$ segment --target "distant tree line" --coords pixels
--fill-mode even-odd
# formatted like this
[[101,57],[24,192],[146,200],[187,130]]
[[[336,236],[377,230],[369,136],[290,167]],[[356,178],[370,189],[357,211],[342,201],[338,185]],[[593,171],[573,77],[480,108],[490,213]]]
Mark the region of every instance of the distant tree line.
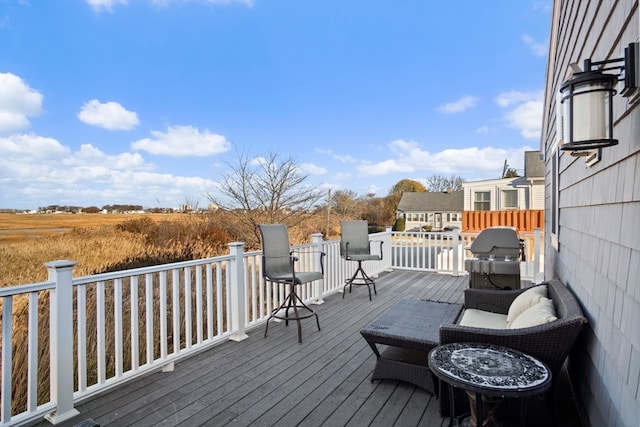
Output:
[[104,211],[112,213],[121,212],[143,211],[143,205],[121,204],[115,204],[113,205],[106,205],[101,208],[94,206],[85,207],[69,205],[51,205],[37,208],[37,211],[43,213],[47,212],[78,213],[98,213]]

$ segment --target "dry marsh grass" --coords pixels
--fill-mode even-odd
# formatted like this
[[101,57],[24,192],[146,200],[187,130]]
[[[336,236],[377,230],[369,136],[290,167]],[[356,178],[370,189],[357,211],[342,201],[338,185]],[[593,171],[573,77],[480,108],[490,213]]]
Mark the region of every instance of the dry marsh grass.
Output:
[[[160,214],[139,216],[131,215],[108,215],[94,214],[72,215],[28,215],[0,214],[0,257],[3,261],[0,265],[0,287],[11,286],[47,280],[47,272],[43,264],[51,260],[66,259],[77,261],[73,276],[81,276],[176,261],[220,255],[225,253],[227,242],[232,240],[228,234],[216,225],[215,219],[201,215],[170,215]],[[10,239],[1,239],[9,233],[14,236]]]
[[[0,216],[0,229],[5,237],[10,234],[11,238],[0,239],[0,287],[14,286],[48,280],[48,273],[43,264],[53,260],[67,259],[78,262],[73,272],[75,277],[186,260],[212,257],[228,253],[226,244],[233,240],[227,232],[218,226],[220,218],[203,215],[102,215],[96,214],[74,215],[4,215]],[[20,295],[12,300],[12,344],[12,414],[26,410],[27,381],[28,301],[27,295]],[[48,400],[49,340],[49,292],[41,292],[38,301],[38,404]],[[86,319],[88,351],[88,371],[95,371],[96,357],[96,289],[94,285],[86,290]],[[114,348],[113,334],[107,334],[107,364],[112,371],[115,362],[113,352],[108,350]],[[113,292],[107,289],[104,300],[106,313],[113,313]],[[124,317],[129,316],[129,286],[123,287]],[[107,317],[106,330],[114,330],[113,317]],[[141,361],[146,359],[146,346],[143,339],[141,343]],[[159,317],[159,307],[154,307],[155,322]],[[144,327],[144,317],[142,313],[138,323]],[[96,377],[89,377],[89,385],[97,381]],[[129,358],[125,362],[125,367],[131,363]],[[144,292],[143,285],[139,285],[140,292]],[[142,305],[139,312],[144,313]],[[0,309],[0,325],[2,320]]]
[[40,214],[32,215],[22,214],[0,213],[0,246],[10,243],[19,243],[47,236],[57,236],[77,228],[97,228],[107,226],[115,226],[121,223],[137,218],[148,218],[155,222],[170,221],[180,221],[189,215],[181,214],[151,214],[139,215],[117,214]]
[[[238,230],[240,226],[222,212],[208,215],[192,214],[152,214],[138,215],[66,214],[32,215],[0,214],[0,288],[44,281],[48,275],[44,263],[55,260],[67,259],[77,262],[73,272],[75,277],[194,259],[199,259],[229,254],[227,243],[238,239],[231,230]],[[26,296],[22,295],[13,299],[13,312],[12,414],[26,410],[27,379],[28,301]],[[42,292],[38,299],[38,403],[47,402],[49,394],[49,292]],[[97,330],[96,319],[96,285],[86,287],[87,368],[89,385],[96,383],[95,368],[97,362],[96,343]],[[325,215],[315,215],[308,218],[303,224],[289,229],[292,244],[308,241],[312,233],[317,232],[325,222]],[[123,337],[130,335],[130,286],[127,281],[123,285]],[[107,289],[104,295],[104,306],[107,314],[105,329],[112,332],[114,325],[114,298],[112,289]],[[112,372],[115,367],[113,334],[106,333],[107,371]],[[159,321],[160,311],[157,302],[158,286],[154,283],[154,325]],[[145,323],[144,298],[139,298],[139,324],[142,331]],[[125,338],[124,367],[131,366],[130,350]],[[139,360],[146,360],[146,342],[141,336]],[[338,219],[334,217],[332,227],[333,237],[339,233]],[[139,279],[138,294],[144,295],[143,277]],[[184,316],[179,320],[182,327],[181,340],[184,340]],[[182,304],[187,297],[181,289],[179,299]],[[169,302],[173,300],[171,286],[167,289]],[[191,298],[194,302],[196,288],[192,287]],[[2,323],[2,301],[0,301],[0,326]],[[74,339],[74,354],[77,354],[77,340]],[[257,248],[248,246],[244,250],[252,250]],[[160,346],[154,345],[154,354]],[[170,303],[167,311],[171,317]]]

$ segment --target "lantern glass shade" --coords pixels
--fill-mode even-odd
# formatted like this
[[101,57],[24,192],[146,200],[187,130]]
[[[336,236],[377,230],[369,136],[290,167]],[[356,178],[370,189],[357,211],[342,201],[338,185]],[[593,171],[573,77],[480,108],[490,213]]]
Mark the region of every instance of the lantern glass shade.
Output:
[[612,98],[615,93],[614,86],[617,80],[616,76],[595,72],[584,72],[577,75],[572,79],[564,83],[561,88],[563,143],[560,149],[573,151],[590,150],[615,145],[619,142],[613,138]]

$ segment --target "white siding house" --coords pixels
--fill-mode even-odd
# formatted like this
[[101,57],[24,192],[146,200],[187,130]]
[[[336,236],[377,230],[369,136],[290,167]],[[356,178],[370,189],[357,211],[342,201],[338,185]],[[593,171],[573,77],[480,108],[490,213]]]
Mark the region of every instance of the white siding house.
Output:
[[515,210],[544,210],[544,167],[538,151],[527,151],[525,155],[525,171],[524,176],[520,177],[475,181],[463,183],[464,199],[464,211],[492,211]]
[[557,97],[561,84],[572,77],[573,70],[587,59],[594,61],[612,60],[624,56],[624,48],[640,39],[640,16],[638,0],[605,0],[597,1],[555,0],[553,12],[546,80],[541,146],[544,157],[546,178],[545,217],[545,278],[559,278],[577,297],[589,322],[571,355],[568,366],[577,401],[587,426],[639,426],[640,418],[640,96],[637,89],[626,97],[619,93],[613,97],[613,137],[619,141],[617,145],[589,151],[573,152],[558,149],[564,142],[557,116]]
[[[523,210],[544,208],[544,199],[539,197],[533,198],[535,191],[532,191],[532,185],[523,177],[510,178],[467,182],[463,183],[464,195],[464,211],[470,211]],[[539,186],[542,191],[538,191],[540,194],[543,190],[545,185],[541,184]],[[536,206],[531,206],[536,202]]]
[[425,230],[440,231],[453,228],[461,228],[462,222],[462,191],[455,191],[451,192],[407,192],[403,193],[396,211],[396,218],[403,218],[405,221],[405,230]]

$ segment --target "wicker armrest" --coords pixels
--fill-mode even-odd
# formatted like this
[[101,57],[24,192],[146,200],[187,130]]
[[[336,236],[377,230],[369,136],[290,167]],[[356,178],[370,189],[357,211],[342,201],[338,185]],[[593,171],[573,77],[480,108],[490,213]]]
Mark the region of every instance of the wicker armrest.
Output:
[[501,330],[470,327],[448,324],[440,325],[440,344],[456,342],[478,342],[504,346],[519,350],[538,358],[547,364],[554,375],[558,372],[562,364],[584,324],[584,319],[577,318],[567,321],[557,321],[538,326],[519,329],[509,329]]
[[507,314],[510,306],[514,299],[526,289],[508,290],[476,289],[469,288],[464,290],[464,304],[465,308],[471,308],[502,314]]

